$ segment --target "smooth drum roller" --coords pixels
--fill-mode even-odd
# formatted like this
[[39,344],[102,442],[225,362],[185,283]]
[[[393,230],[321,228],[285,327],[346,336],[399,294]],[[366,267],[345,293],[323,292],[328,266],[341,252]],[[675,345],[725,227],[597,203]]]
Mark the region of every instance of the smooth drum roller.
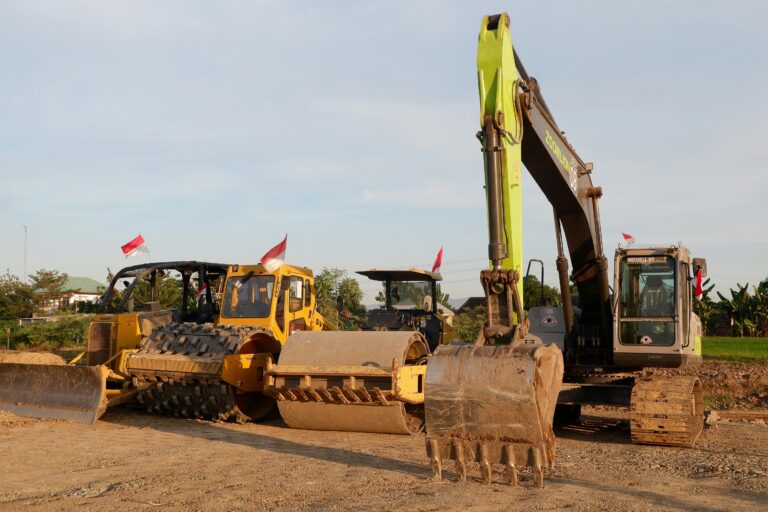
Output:
[[268,368],[265,393],[275,397],[283,420],[292,428],[402,434],[417,432],[422,428],[424,374],[426,368],[423,364],[429,352],[425,338],[418,332],[408,331],[386,332],[296,332],[289,337],[280,354],[279,364]]
[[439,347],[431,358],[427,368],[425,409],[427,454],[431,458],[435,478],[440,480],[443,459],[454,459],[459,479],[466,480],[466,463],[478,461],[484,481],[491,482],[491,464],[506,465],[509,483],[517,483],[517,467],[533,466],[536,485],[543,486],[543,467],[551,468],[554,461],[555,436],[551,428],[563,370],[562,354],[556,346],[522,344],[489,346],[463,345],[448,345]]

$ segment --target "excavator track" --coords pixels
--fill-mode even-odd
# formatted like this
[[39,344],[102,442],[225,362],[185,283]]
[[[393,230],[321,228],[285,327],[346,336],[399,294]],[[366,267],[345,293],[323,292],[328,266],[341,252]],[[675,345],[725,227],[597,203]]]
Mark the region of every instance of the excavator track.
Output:
[[224,356],[238,353],[243,345],[254,335],[260,333],[271,335],[270,331],[256,327],[218,326],[211,324],[179,323],[159,327],[143,340],[140,350],[129,357],[127,368],[137,387],[147,387],[137,395],[137,401],[146,407],[147,411],[183,417],[242,422],[262,417],[272,409],[273,400],[258,393],[242,393],[221,379]]
[[632,390],[630,413],[631,438],[633,443],[669,446],[692,447],[703,429],[703,389],[698,377],[682,376],[649,376],[638,378]]

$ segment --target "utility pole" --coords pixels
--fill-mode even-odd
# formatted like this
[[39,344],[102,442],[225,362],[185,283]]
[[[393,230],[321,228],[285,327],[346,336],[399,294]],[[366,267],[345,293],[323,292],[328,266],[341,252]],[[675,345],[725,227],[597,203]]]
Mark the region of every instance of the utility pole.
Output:
[[28,226],[24,225],[23,224],[24,234],[24,268],[23,281],[26,282],[27,278],[27,238]]

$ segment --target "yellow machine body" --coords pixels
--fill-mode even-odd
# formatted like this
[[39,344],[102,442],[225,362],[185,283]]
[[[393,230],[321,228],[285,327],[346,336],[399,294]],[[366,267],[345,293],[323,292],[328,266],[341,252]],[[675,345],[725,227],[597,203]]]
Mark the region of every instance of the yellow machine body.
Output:
[[136,398],[150,410],[186,416],[217,419],[256,420],[267,414],[274,405],[274,398],[264,393],[267,367],[277,359],[289,335],[296,332],[334,329],[317,310],[312,271],[305,268],[285,264],[271,272],[259,265],[231,265],[218,293],[220,310],[215,324],[168,324],[160,327],[142,341],[141,349],[128,356],[125,373],[147,389]]
[[425,365],[429,351],[425,337],[419,331],[337,331],[333,332],[297,332],[289,337],[280,356],[279,364],[267,367],[265,393],[275,398],[282,418],[292,428],[383,433],[408,434],[420,430],[423,425],[423,413]]

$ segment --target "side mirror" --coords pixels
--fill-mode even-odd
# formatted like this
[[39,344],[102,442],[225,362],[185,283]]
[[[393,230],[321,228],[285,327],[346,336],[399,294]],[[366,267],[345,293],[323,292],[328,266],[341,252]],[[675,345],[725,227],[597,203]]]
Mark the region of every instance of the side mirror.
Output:
[[705,258],[693,258],[692,263],[692,267],[694,274],[695,274],[699,267],[702,269],[702,277],[707,277],[707,266]]

